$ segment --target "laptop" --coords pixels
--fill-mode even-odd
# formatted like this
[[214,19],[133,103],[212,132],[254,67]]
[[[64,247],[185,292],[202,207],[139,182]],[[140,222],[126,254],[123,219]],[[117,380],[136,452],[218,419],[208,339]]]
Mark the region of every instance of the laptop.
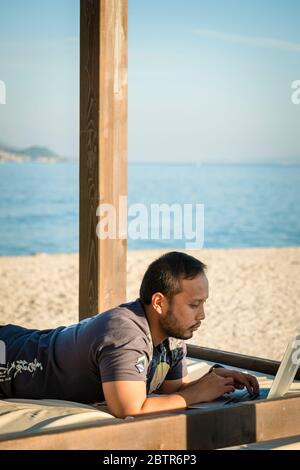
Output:
[[250,395],[246,389],[236,390],[232,393],[226,394],[219,398],[211,402],[195,404],[196,405],[190,405],[189,408],[205,408],[205,409],[225,406],[248,401],[255,401],[263,399],[271,399],[283,397],[288,392],[297,372],[300,362],[300,334],[299,334],[290,339],[280,365],[273,382],[271,388],[260,388],[259,395]]

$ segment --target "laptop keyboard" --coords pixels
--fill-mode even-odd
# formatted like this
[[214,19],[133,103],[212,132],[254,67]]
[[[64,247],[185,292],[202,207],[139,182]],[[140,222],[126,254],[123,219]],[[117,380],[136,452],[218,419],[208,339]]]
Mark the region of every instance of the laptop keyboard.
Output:
[[264,399],[268,396],[269,389],[261,389],[259,394],[250,395],[248,391],[247,390],[237,395],[233,395],[232,397],[228,397],[228,399],[225,404],[229,404],[238,403],[246,401],[250,401]]
[[243,393],[245,394],[239,394],[238,396],[234,396],[228,399],[229,400],[225,403],[228,404],[237,403],[245,401],[253,400],[259,397],[259,395],[251,395],[247,392]]

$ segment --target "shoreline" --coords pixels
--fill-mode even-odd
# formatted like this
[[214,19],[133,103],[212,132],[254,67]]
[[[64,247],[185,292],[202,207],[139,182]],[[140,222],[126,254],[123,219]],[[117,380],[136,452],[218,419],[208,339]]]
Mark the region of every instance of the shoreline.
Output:
[[[222,251],[232,251],[261,250],[273,250],[300,249],[300,245],[289,245],[287,246],[268,246],[234,247],[211,247],[192,249],[188,249],[180,247],[173,247],[165,249],[161,247],[135,249],[137,248],[128,248],[127,253],[140,253],[138,252],[152,253],[156,252],[158,253],[162,253],[170,251],[181,251],[190,253],[190,254],[203,252]],[[22,258],[34,257],[43,256],[72,256],[79,255],[79,251],[69,252],[47,252],[42,251],[38,252],[33,252],[29,254],[8,254],[0,255],[0,260],[5,258],[9,259],[13,258],[17,259]]]

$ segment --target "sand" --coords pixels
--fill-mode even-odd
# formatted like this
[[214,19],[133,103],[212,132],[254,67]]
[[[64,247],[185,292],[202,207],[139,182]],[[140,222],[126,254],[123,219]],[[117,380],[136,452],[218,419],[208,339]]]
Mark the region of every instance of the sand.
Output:
[[[280,359],[289,338],[300,330],[300,247],[290,248],[213,249],[190,252],[208,265],[208,276],[210,283],[210,297],[206,305],[206,318],[201,327],[189,342],[200,345],[215,348],[274,359]],[[33,256],[15,257],[0,257],[0,323],[15,323],[31,328],[51,328],[76,322],[78,318],[78,254],[38,254]],[[127,300],[134,300],[138,295],[139,285],[144,271],[150,262],[164,252],[160,250],[128,251],[128,275]]]

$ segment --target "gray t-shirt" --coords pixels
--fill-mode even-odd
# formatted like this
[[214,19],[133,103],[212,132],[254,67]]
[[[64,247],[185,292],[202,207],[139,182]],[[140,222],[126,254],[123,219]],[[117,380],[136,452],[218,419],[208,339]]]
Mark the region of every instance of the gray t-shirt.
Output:
[[149,327],[142,301],[138,300],[124,304],[70,326],[47,330],[33,330],[14,325],[7,325],[0,327],[0,340],[4,341],[6,346],[6,364],[0,364],[0,393],[1,397],[22,398],[52,398],[89,403],[103,401],[104,397],[101,383],[120,380],[145,381],[148,394],[157,391],[165,379],[172,380],[182,378],[187,374],[186,361],[186,347],[184,341],[169,338],[154,348]]

